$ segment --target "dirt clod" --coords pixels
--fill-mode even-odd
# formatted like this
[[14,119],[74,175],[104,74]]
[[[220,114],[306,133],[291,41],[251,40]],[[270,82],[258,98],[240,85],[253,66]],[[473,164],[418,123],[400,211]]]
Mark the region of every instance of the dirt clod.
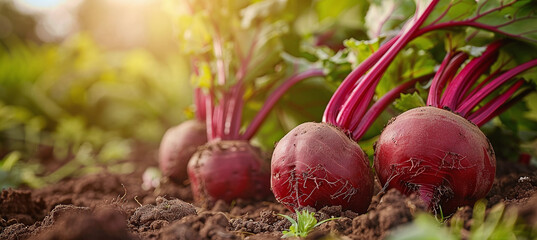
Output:
[[75,240],[106,239],[116,239],[121,240],[134,239],[134,237],[128,232],[125,218],[115,210],[111,209],[100,209],[94,212],[87,211],[87,210],[78,209],[71,212],[64,211],[61,215],[51,218],[57,218],[50,227],[42,231],[37,237],[37,239],[63,239],[67,240],[71,239]]
[[17,223],[29,225],[33,224],[35,221],[42,220],[45,215],[45,205],[42,199],[33,200],[31,191],[25,190],[17,190],[9,189],[7,190],[2,190],[0,197],[0,219],[2,219],[0,226],[3,227]]
[[[136,210],[129,220],[130,225],[139,226],[143,228],[156,229],[160,228],[165,225],[169,223],[182,218],[189,215],[196,215],[196,210],[194,206],[181,200],[177,199],[168,200],[162,197],[158,197],[156,206],[151,204],[145,205],[138,208]],[[156,220],[160,222],[153,224]]]

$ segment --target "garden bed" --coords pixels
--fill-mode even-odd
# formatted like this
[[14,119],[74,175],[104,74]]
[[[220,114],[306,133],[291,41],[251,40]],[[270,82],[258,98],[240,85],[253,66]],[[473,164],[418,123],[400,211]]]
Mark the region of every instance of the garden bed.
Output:
[[[261,202],[235,201],[231,205],[220,201],[210,205],[201,206],[194,203],[188,183],[180,184],[164,181],[159,188],[146,191],[142,189],[142,174],[146,168],[157,164],[155,150],[141,148],[133,154],[131,160],[137,165],[136,172],[126,175],[104,173],[68,180],[40,189],[13,189],[3,190],[0,196],[0,239],[280,239],[283,231],[289,228],[290,223],[278,214],[293,215],[284,206],[271,199]],[[380,194],[380,187],[377,182],[375,195],[366,214],[360,214],[350,211],[343,211],[337,206],[323,208],[315,214],[319,220],[334,217],[340,218],[322,225],[309,235],[308,239],[319,239],[329,234],[346,239],[382,239],[399,226],[412,221],[416,215],[424,209],[423,204],[414,197],[405,197],[394,189]],[[537,168],[515,163],[498,161],[497,174],[494,185],[487,197],[489,208],[502,201],[509,208],[517,208],[521,218],[531,225],[535,225],[537,221]],[[465,226],[469,229],[472,210],[469,206],[459,209],[456,215],[465,219]]]

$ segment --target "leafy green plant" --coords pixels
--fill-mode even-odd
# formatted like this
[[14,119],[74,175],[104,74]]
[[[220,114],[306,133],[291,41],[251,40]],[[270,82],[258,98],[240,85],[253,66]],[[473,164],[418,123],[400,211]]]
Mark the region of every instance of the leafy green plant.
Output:
[[338,219],[333,217],[318,222],[314,215],[314,212],[310,212],[306,209],[304,210],[296,212],[297,219],[296,221],[289,216],[281,214],[277,214],[289,220],[292,224],[288,231],[283,231],[283,238],[294,237],[298,237],[300,238],[305,237],[315,228],[326,222],[333,220]]
[[533,231],[526,225],[522,222],[518,221],[516,210],[508,210],[503,203],[497,204],[487,211],[486,206],[487,204],[485,200],[480,200],[474,205],[472,219],[467,220],[472,223],[470,229],[464,229],[465,220],[456,216],[449,220],[449,225],[444,222],[442,223],[436,220],[431,214],[423,213],[418,215],[413,223],[399,229],[392,233],[388,238],[391,240],[401,240],[412,239],[419,240],[450,239],[456,240],[461,239],[477,240],[494,239],[534,239],[535,228]]

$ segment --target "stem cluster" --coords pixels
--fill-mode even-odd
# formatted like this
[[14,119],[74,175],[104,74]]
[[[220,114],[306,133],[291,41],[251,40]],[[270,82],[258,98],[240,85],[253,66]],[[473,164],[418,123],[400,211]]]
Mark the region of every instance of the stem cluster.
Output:
[[[478,81],[490,68],[497,59],[499,54],[499,48],[507,43],[504,41],[498,41],[489,45],[485,51],[481,56],[473,58],[461,69],[460,68],[464,62],[469,56],[465,53],[452,50],[447,53],[438,71],[433,79],[427,101],[427,104],[434,107],[447,108],[470,120],[478,126],[482,125],[495,116],[506,110],[510,104],[505,104],[511,99],[519,99],[523,96],[529,93],[529,90],[522,91],[516,94],[518,89],[523,85],[524,80],[510,81],[513,77],[530,68],[537,66],[537,59],[529,61],[506,71],[501,68],[507,63],[505,63],[478,83]],[[502,86],[509,86],[509,88],[476,110],[474,110],[484,99]]]
[[[487,3],[480,3],[475,15],[462,19],[456,18],[445,20],[450,10],[460,2],[456,1],[450,2],[444,9],[442,13],[432,16],[433,11],[441,0],[432,0],[422,13],[418,13],[421,6],[417,6],[417,11],[413,18],[404,26],[400,34],[388,41],[350,73],[336,91],[326,108],[323,117],[323,121],[339,127],[351,135],[354,140],[359,140],[383,109],[407,87],[411,84],[406,83],[384,95],[377,103],[370,107],[377,86],[384,73],[397,54],[409,43],[414,39],[424,34],[437,30],[459,27],[472,27],[497,33],[516,38],[523,38],[527,32],[516,35],[505,31],[503,27],[535,17],[531,15],[523,17],[514,16],[512,20],[493,25],[484,23],[483,19],[493,14],[497,14],[509,8],[514,7],[517,0],[484,10],[483,6]],[[480,126],[491,118],[506,109],[510,104],[505,104],[522,84],[521,80],[512,85],[510,89],[478,111],[470,113],[473,108],[500,86],[519,73],[537,65],[537,60],[530,61],[506,72],[498,72],[491,75],[490,84],[477,87],[469,94],[469,90],[479,78],[494,62],[498,54],[497,50],[502,43],[498,42],[491,45],[483,57],[472,60],[465,69],[455,77],[459,68],[468,58],[467,54],[459,52],[449,52],[434,78],[427,104],[433,106],[445,106],[458,111]],[[453,80],[446,90],[443,98],[439,98],[443,88],[452,78]]]

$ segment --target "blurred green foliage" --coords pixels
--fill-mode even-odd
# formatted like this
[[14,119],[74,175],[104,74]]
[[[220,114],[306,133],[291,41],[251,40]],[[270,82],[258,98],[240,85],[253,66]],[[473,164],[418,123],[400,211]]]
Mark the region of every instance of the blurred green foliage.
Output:
[[[70,38],[60,46],[50,45],[37,46],[18,42],[9,45],[9,49],[2,49],[0,57],[1,67],[0,80],[3,87],[0,91],[0,99],[4,104],[22,107],[43,117],[45,121],[58,124],[62,118],[76,116],[81,118],[88,124],[98,126],[105,130],[113,130],[125,137],[135,137],[149,141],[158,141],[163,131],[158,125],[175,123],[183,118],[182,112],[172,110],[185,108],[190,101],[191,95],[188,82],[184,80],[189,75],[182,58],[171,58],[167,63],[160,63],[149,54],[139,49],[122,53],[108,53],[100,50],[90,38],[82,34]],[[45,127],[49,129],[55,125],[49,124]]]
[[[509,209],[502,203],[497,204],[487,211],[485,200],[480,200],[474,205],[471,219],[463,219],[457,215],[445,222],[440,222],[432,215],[425,213],[420,213],[413,222],[394,231],[387,239],[392,240],[404,240],[408,239],[419,240],[432,240],[449,239],[453,240],[462,239],[474,240],[513,239],[535,239],[537,233],[537,229],[526,224],[522,219],[518,218],[516,209]],[[470,226],[468,229],[463,226]]]
[[[131,139],[156,146],[166,128],[185,119],[183,112],[191,102],[191,88],[187,80],[189,71],[183,59],[177,54],[164,61],[155,59],[150,53],[142,50],[134,50],[119,52],[104,51],[91,38],[84,34],[78,34],[59,44],[38,44],[16,39],[9,39],[0,50],[0,149],[1,157],[11,152],[5,159],[13,159],[18,155],[16,165],[31,164],[20,167],[21,171],[31,166],[33,175],[50,174],[39,182],[27,177],[21,177],[20,181],[33,186],[38,186],[70,176],[99,171],[96,165],[120,171],[132,171],[132,165],[118,170],[115,162],[126,158],[130,152]],[[43,151],[49,151],[55,161],[73,162],[52,172],[40,170],[38,163]],[[2,186],[15,186],[13,182]],[[12,169],[11,176],[18,172]]]

